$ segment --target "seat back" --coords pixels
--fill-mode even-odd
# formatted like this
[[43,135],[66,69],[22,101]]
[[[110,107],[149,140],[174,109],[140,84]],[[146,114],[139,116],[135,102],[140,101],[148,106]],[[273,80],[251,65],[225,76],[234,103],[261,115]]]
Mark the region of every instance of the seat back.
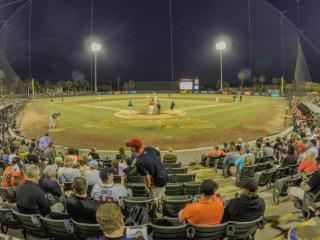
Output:
[[149,195],[146,190],[145,188],[145,184],[143,183],[133,183],[128,185],[128,188],[130,188],[132,192],[132,196],[137,197],[148,197]]
[[255,172],[256,166],[252,165],[254,166],[244,166],[241,171],[240,175],[240,179],[249,177],[253,177]]
[[6,188],[0,187],[0,196],[3,200],[8,202],[10,203],[14,203],[15,201],[15,192],[13,188]]
[[247,222],[240,222],[232,221],[228,222],[227,229],[227,236],[232,239],[246,239],[254,236],[255,233],[258,228],[262,230],[264,226],[264,219],[265,218],[261,217],[260,218],[253,221]]
[[225,224],[207,225],[208,224],[200,225],[193,225],[189,226],[187,230],[187,234],[188,238],[198,240],[219,240],[224,239],[224,238],[226,235],[226,231],[227,223],[223,223]]
[[255,167],[255,172],[258,172],[266,170],[271,168],[272,165],[271,162],[263,162],[265,163],[255,164],[256,169]]
[[178,218],[169,218],[165,219],[154,219],[153,223],[149,223],[148,226],[148,232],[150,232],[153,240],[185,240],[186,238],[186,230],[188,225],[180,222]]
[[23,214],[18,212],[14,210],[12,210],[13,214],[15,217],[20,223],[26,234],[30,234],[32,236],[43,238],[47,237],[47,235],[44,228],[41,223],[40,216],[41,215],[35,214],[30,215],[28,214]]
[[144,183],[144,177],[142,176],[131,176],[130,179],[131,177],[131,182],[129,183]]
[[117,175],[113,175],[114,184],[115,183],[120,184],[121,182],[121,176]]
[[50,237],[56,239],[74,239],[74,228],[72,223],[70,219],[56,220],[48,218],[42,217],[41,215],[40,219],[43,226]]
[[275,169],[273,170],[269,170],[265,171],[257,172],[254,174],[254,178],[255,178],[258,184],[258,186],[265,186],[270,183],[272,178],[274,175],[276,171]]
[[165,195],[170,196],[174,196],[181,195],[183,192],[183,185],[179,183],[168,183],[165,188],[166,189],[165,191]]
[[163,159],[163,163],[166,164],[175,164],[177,161],[177,159]]
[[167,168],[180,168],[181,167],[181,163],[163,163],[164,167]]
[[175,181],[175,175],[173,174],[168,174],[168,183],[174,183]]
[[0,210],[0,215],[1,231],[4,233],[6,233],[8,229],[8,228],[19,229],[21,228],[21,224],[20,223],[14,216],[11,209],[3,208],[1,205]]
[[195,195],[199,195],[200,193],[200,188],[201,182],[187,182],[183,184],[184,188],[184,192],[186,195],[190,195],[194,196]]
[[187,168],[186,167],[184,168],[171,168],[170,171],[171,174],[186,174],[187,172]]
[[145,207],[149,209],[152,209],[152,207],[154,200],[147,197],[126,197],[128,198],[124,198],[123,201],[125,209],[129,209],[128,210],[132,207],[137,205],[141,207]]
[[196,174],[175,174],[175,182],[182,183],[191,182],[195,182]]
[[104,235],[103,234],[103,233],[99,225],[100,224],[92,224],[80,223],[73,220],[72,221],[73,225],[76,235],[76,239],[80,239],[82,240],[86,239],[90,237],[95,237]]
[[163,202],[163,215],[166,216],[176,218],[178,217],[178,214],[187,204],[192,202],[192,197],[191,197],[187,195],[184,195],[180,196],[166,196]]

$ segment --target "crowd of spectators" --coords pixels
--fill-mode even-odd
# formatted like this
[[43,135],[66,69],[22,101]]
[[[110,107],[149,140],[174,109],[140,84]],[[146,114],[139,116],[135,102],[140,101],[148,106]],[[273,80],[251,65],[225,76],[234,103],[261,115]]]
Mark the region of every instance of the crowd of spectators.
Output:
[[[168,183],[168,174],[162,160],[178,160],[171,147],[163,157],[158,149],[143,145],[139,139],[131,139],[126,145],[127,149],[121,148],[109,166],[102,166],[103,162],[96,149],[92,148],[89,154],[80,156],[77,149],[71,148],[64,154],[57,152],[53,142],[48,133],[39,139],[28,141],[6,135],[1,140],[1,147],[0,156],[4,169],[2,177],[2,187],[15,189],[16,198],[16,208],[23,214],[39,214],[45,216],[58,209],[78,222],[87,223],[99,223],[105,235],[98,239],[110,239],[115,238],[124,239],[124,225],[122,207],[122,199],[132,195],[127,185],[131,178],[138,175],[143,177],[146,190],[155,202],[155,212],[161,211],[162,202],[165,197],[165,190]],[[289,188],[288,193],[296,207],[301,207],[301,201],[305,192],[320,192],[319,154],[320,138],[320,130],[316,128],[309,128],[297,106],[292,106],[296,126],[295,133],[288,137],[278,138],[273,142],[266,138],[258,139],[254,145],[245,144],[241,139],[223,144],[223,147],[216,146],[202,158],[201,163],[204,167],[212,159],[222,159],[223,168],[225,177],[239,174],[244,167],[253,165],[261,159],[267,159],[274,163],[274,168],[297,165],[300,172],[304,173],[306,177],[301,186]],[[239,195],[231,199],[223,199],[217,192],[219,186],[214,180],[204,180],[201,184],[200,189],[201,197],[183,208],[179,214],[180,221],[195,224],[217,224],[230,221],[252,221],[264,215],[265,207],[265,202],[257,193],[259,184],[252,178],[246,178],[237,185],[240,189]],[[115,183],[114,178],[115,174],[121,177],[121,183]],[[66,183],[70,183],[70,188],[66,190]]]

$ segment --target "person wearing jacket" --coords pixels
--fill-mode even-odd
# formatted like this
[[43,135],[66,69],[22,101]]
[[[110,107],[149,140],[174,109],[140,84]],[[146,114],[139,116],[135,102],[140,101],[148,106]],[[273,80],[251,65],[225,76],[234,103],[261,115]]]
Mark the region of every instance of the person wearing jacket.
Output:
[[257,195],[258,186],[256,181],[252,178],[245,178],[240,184],[242,190],[239,196],[228,201],[225,208],[223,217],[222,222],[234,221],[238,221],[243,222],[256,220],[257,219],[264,215],[265,208],[265,204],[264,200]]

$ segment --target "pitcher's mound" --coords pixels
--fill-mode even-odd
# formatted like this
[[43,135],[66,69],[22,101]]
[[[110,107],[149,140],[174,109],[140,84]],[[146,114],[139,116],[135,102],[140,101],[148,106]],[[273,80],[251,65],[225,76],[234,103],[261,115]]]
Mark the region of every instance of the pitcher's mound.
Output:
[[180,110],[176,110],[170,111],[171,110],[162,111],[161,114],[158,114],[157,112],[152,115],[148,115],[148,112],[136,111],[132,111],[131,114],[128,110],[124,110],[122,111],[116,112],[115,115],[116,117],[130,119],[162,119],[178,117],[184,116],[186,114],[185,112]]

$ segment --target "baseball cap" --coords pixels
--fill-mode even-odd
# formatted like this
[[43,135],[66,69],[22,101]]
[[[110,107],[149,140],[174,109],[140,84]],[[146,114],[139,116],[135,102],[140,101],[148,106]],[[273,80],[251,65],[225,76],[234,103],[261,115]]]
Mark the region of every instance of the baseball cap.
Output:
[[258,188],[258,185],[255,179],[253,178],[246,178],[242,180],[239,185],[240,188],[248,190],[250,192],[256,192]]
[[90,168],[94,168],[98,166],[98,161],[96,160],[90,160],[88,163],[88,164]]
[[205,196],[209,196],[214,194],[215,192],[219,187],[219,185],[215,182],[212,180],[204,180],[200,186],[200,190],[201,194],[204,194]]
[[107,179],[109,175],[113,174],[113,169],[110,167],[105,167],[101,169],[99,173],[99,176],[102,180]]
[[130,141],[126,143],[127,148],[128,147],[131,147],[136,149],[140,149],[142,146],[142,142],[138,139],[131,139]]

